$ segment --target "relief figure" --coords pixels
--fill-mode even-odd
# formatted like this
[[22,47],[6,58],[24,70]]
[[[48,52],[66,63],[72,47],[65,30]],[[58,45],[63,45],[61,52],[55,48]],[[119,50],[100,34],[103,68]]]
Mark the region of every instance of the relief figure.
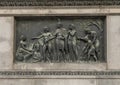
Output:
[[20,41],[16,54],[16,58],[19,62],[20,61],[26,62],[28,59],[29,58],[33,55],[33,51],[28,49],[27,42],[27,40],[25,36],[21,35],[20,40]]
[[57,22],[57,27],[54,35],[55,37],[55,42],[56,54],[57,60],[58,62],[63,61],[67,60],[65,58],[65,37],[66,37],[64,33],[64,31],[67,31],[65,30],[67,29],[63,28],[63,24],[59,22],[58,24]]
[[50,28],[46,26],[47,27],[42,28],[44,29],[44,33],[37,37],[31,38],[34,40],[35,39],[39,39],[43,38],[43,45],[42,50],[43,54],[42,52],[43,56],[43,58],[46,63],[46,61],[50,62],[52,60],[50,60],[52,57],[51,53],[52,53],[51,47],[52,49],[52,44],[53,43],[49,42],[52,37],[52,34],[50,32]]
[[99,41],[97,37],[97,33],[94,31],[89,30],[91,29],[85,29],[85,31],[84,31],[86,35],[84,38],[81,39],[84,40],[86,44],[83,49],[83,54],[87,56],[88,62],[92,56],[93,59],[94,58],[95,61],[99,60],[98,59],[98,53],[97,49],[99,46]]
[[67,39],[68,46],[68,50],[70,58],[70,60],[74,61],[78,60],[78,56],[77,43],[77,37],[75,28],[74,24],[70,24],[69,27]]
[[[102,42],[99,40],[103,39],[102,32],[101,33],[98,29],[97,30],[95,25],[94,27],[94,24],[89,25],[85,23],[83,24],[87,25],[87,29],[85,25],[85,28],[84,25],[80,24],[82,26],[76,26],[80,22],[69,24],[63,24],[60,20],[55,24],[53,23],[50,25],[52,27],[53,31],[50,30],[50,27],[48,27],[48,25],[43,26],[43,32],[39,35],[35,37],[29,37],[31,41],[32,40],[34,41],[26,42],[29,41],[24,35],[21,35],[17,49],[16,53],[16,57],[15,58],[17,61],[26,62],[30,60],[32,60],[33,63],[40,62],[44,62],[59,63],[64,62],[62,63],[69,62],[74,62],[89,61],[93,61],[95,62],[100,60],[101,56],[101,52],[100,47],[103,45],[99,44]],[[100,24],[99,28],[100,27],[102,29]],[[82,41],[83,42],[78,42],[78,41]],[[37,28],[37,30],[41,30]],[[54,24],[55,25],[55,29],[54,26]],[[31,48],[30,46],[31,43]]]

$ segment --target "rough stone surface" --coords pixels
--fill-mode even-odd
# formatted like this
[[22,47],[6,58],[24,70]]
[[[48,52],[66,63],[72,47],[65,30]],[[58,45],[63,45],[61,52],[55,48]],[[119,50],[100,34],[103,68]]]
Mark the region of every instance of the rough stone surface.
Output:
[[82,79],[70,79],[68,80],[69,79],[64,80],[66,79],[35,79],[37,80],[29,79],[11,79],[13,80],[9,79],[7,80],[8,79],[4,80],[0,80],[0,85],[96,85],[96,80],[94,79],[90,79],[86,80]]
[[119,85],[120,83],[120,79],[97,79],[96,81],[96,85]]
[[[44,79],[7,79],[0,79],[0,85],[119,85],[120,83],[120,79],[112,79],[112,76],[111,79],[95,79],[95,77],[92,79],[87,78],[86,80],[84,76],[83,78],[85,79],[79,78],[74,78],[76,77],[69,79],[50,79],[50,76],[48,80],[48,78]],[[119,63],[120,57],[120,39],[119,41],[120,35],[120,16],[111,15],[107,17],[107,66],[108,70],[120,70],[120,61]],[[13,63],[13,27],[14,29],[13,24],[13,17],[5,17],[1,16],[0,19],[0,70],[9,69],[7,70],[12,69]],[[13,10],[5,9],[0,10],[0,15],[21,15],[19,14],[26,15],[33,15],[56,14],[66,15],[73,14],[79,15],[79,14],[83,15],[84,14],[93,14],[92,17],[93,15],[104,14],[102,15],[107,14],[112,13],[110,14],[120,13],[120,9],[116,8],[117,9],[108,9],[110,8],[103,9],[96,8],[92,9],[67,9],[59,9],[61,10],[56,9],[52,9],[48,10],[48,9],[43,10],[39,9],[21,9],[21,11],[17,9],[11,9]],[[23,69],[27,68],[26,67],[23,66]],[[85,68],[87,68],[86,66]],[[19,67],[18,68],[19,70]],[[37,67],[36,68],[37,70]]]
[[26,70],[31,69],[38,71],[50,71],[55,70],[53,71],[58,70],[59,71],[60,70],[71,71],[69,70],[73,71],[71,70],[76,71],[81,70],[96,71],[105,71],[106,69],[106,63],[91,63],[93,64],[90,63],[84,64],[84,62],[82,63],[76,63],[78,64],[74,63],[60,63],[62,64],[58,63],[52,63],[48,64],[50,63],[45,64],[41,63],[40,64],[38,63],[39,64],[32,63],[30,64],[26,63],[22,63],[14,64],[14,69],[19,69],[24,70],[28,69]]
[[22,16],[25,15],[30,16],[28,15],[34,16],[32,15],[37,16],[43,16],[52,14],[53,15],[72,15],[72,14],[81,16],[85,15],[83,16],[88,15],[90,16],[91,15],[95,16],[93,15],[98,15],[96,16],[101,15],[110,14],[111,13],[112,14],[119,13],[120,9],[118,8],[102,8],[98,7],[96,8],[90,8],[92,9],[86,8],[77,8],[79,9],[72,8],[68,9],[70,8],[64,8],[56,9],[58,8],[54,9],[53,7],[53,9],[51,8],[40,9],[42,8],[37,9],[39,8],[35,9],[36,8],[30,9],[3,9],[1,10],[0,8],[0,15],[12,15],[10,14],[14,15],[18,15]]
[[13,59],[13,17],[0,17],[0,69],[12,69]]
[[8,79],[2,80],[1,78],[0,83],[0,85],[119,85],[120,83],[120,79],[33,79],[35,80],[31,79]]
[[80,79],[68,79],[70,80],[66,79],[58,79],[60,80],[56,79],[52,79],[44,80],[46,79],[42,80],[39,79],[35,80],[35,85],[96,85],[96,79],[86,79],[88,80]]
[[107,59],[108,69],[110,70],[114,69],[119,70],[120,68],[120,60],[119,62],[120,58],[120,16],[108,16],[107,19]]
[[0,85],[35,85],[34,82],[35,81],[31,79],[27,80],[29,79],[6,79],[4,80],[0,80]]

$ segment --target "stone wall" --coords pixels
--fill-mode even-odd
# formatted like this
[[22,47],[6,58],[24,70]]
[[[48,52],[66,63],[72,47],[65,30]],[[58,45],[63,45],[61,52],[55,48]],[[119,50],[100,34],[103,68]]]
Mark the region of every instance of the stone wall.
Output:
[[[26,75],[26,77],[22,77],[19,75],[12,75],[11,77],[11,74],[0,74],[0,85],[67,85],[67,84],[71,85],[75,84],[73,85],[119,85],[120,81],[119,78],[120,78],[119,74],[120,66],[119,60],[120,52],[120,39],[119,41],[120,33],[120,17],[119,12],[120,14],[120,9],[118,8],[90,8],[67,9],[69,8],[63,9],[10,9],[6,8],[8,9],[0,9],[0,70],[4,72],[5,71],[23,71],[27,70],[38,71],[44,70],[42,69],[44,68],[40,68],[39,65],[31,65],[21,64],[17,65],[13,63],[14,47],[14,32],[15,28],[14,23],[14,17],[17,16],[43,16],[48,15],[46,16],[53,15],[62,15],[87,16],[106,16],[106,35],[107,41],[106,46],[107,46],[106,50],[107,62],[103,64],[87,65],[77,65],[75,70],[73,71],[102,71],[106,72],[111,71],[117,71],[119,72],[115,75],[111,73],[111,75],[106,75],[107,73],[104,75],[91,75],[93,76],[87,75],[56,75],[46,75],[32,76]],[[74,69],[71,69],[66,65],[66,66],[62,68],[65,70],[71,71]],[[51,71],[51,67],[49,70]],[[53,66],[54,65],[49,65],[51,66]],[[48,69],[43,69],[46,70],[48,70]],[[75,66],[74,64],[73,67]],[[56,68],[57,70],[57,65]]]
[[0,85],[119,85],[120,81],[119,79],[65,79],[67,80],[63,79],[33,79],[35,80],[31,79],[8,79],[4,80],[0,80]]

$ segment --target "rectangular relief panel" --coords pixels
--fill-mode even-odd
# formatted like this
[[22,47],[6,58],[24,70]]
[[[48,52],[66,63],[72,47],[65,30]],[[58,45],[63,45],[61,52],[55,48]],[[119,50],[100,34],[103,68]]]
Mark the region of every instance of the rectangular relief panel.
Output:
[[94,16],[96,17],[88,16],[43,16],[35,17],[31,16],[33,17],[15,17],[16,24],[15,25],[16,34],[15,37],[15,46],[14,63],[18,64],[19,63],[33,64],[37,63],[44,64],[48,64],[52,63],[57,64],[61,64],[63,65],[67,63],[67,65],[72,64],[77,64],[86,63],[88,64],[93,63],[98,64],[102,63],[106,63],[106,55],[105,51],[106,47],[105,31],[105,17],[101,16]]

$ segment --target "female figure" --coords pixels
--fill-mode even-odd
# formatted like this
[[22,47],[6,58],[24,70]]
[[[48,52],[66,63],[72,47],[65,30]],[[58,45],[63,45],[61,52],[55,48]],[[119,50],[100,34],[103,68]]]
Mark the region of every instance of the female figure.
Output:
[[20,38],[20,42],[16,53],[16,58],[18,61],[22,61],[26,62],[33,54],[33,51],[28,49],[27,46],[27,42],[25,41],[27,41],[26,37],[22,35]]
[[54,35],[55,37],[55,42],[56,54],[58,63],[60,61],[65,61],[66,60],[65,57],[65,37],[64,33],[66,30],[66,29],[62,27],[64,26],[60,23],[58,23],[57,26],[57,28]]
[[44,58],[45,63],[47,61],[51,62],[51,60],[50,60],[52,57],[51,52],[52,54],[52,43],[50,41],[53,36],[52,35],[50,32],[48,27],[44,27],[43,30],[44,28],[44,33],[41,35],[37,37],[31,38],[34,39],[39,39],[43,38],[42,41],[43,39],[42,43],[43,42],[42,52],[44,53],[42,53]]
[[[68,50],[70,58],[70,60],[74,61],[78,60],[78,56],[77,45],[77,36],[74,24],[70,24],[69,27],[68,36],[67,36]],[[72,54],[73,54],[73,55],[72,56]]]

